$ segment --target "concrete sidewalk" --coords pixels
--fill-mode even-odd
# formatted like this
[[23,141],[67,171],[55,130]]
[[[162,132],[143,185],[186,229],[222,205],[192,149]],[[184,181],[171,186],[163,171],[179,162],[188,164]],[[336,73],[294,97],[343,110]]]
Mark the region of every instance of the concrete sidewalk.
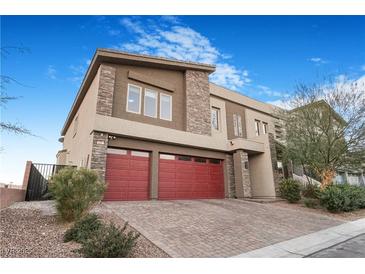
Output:
[[303,236],[255,250],[235,256],[233,257],[242,258],[291,258],[289,257],[298,258],[305,257],[317,252],[348,240],[365,233],[365,218],[350,222],[336,226],[313,233]]

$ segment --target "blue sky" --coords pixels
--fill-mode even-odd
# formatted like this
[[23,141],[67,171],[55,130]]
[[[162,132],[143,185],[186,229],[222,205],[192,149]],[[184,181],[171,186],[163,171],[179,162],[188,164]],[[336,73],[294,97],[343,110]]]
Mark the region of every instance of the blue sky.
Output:
[[23,46],[29,48],[30,52],[20,53],[15,50],[9,50],[9,54],[1,59],[1,74],[11,76],[24,85],[9,83],[6,92],[10,95],[21,97],[1,109],[1,121],[19,122],[40,137],[18,136],[1,132],[1,147],[0,182],[10,182],[21,183],[26,160],[50,163],[55,162],[55,155],[61,144],[57,141],[59,134],[91,58],[96,48],[111,48],[207,63],[217,64],[217,72],[210,77],[212,81],[262,101],[276,103],[287,98],[299,82],[311,83],[329,75],[336,77],[343,75],[355,80],[365,77],[365,17],[346,16],[161,16],[1,16],[1,47],[14,46]]

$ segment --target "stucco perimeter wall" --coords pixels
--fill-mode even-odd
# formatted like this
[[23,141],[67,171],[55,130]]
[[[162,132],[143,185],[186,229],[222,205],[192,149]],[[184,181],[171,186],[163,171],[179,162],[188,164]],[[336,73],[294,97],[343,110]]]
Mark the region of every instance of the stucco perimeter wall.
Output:
[[[79,166],[90,167],[90,163],[92,147],[93,137],[91,133],[93,129],[95,118],[96,112],[97,96],[99,88],[100,68],[91,84],[89,89],[86,94],[85,97],[80,106],[77,113],[74,118],[64,137],[63,148],[67,150],[65,155],[66,160],[65,165],[75,165]],[[74,135],[75,120],[77,116],[78,122],[77,131]]]
[[26,191],[25,189],[5,188],[1,187],[0,190],[0,209],[7,207],[16,202],[23,201],[24,201],[25,197]]
[[269,137],[268,135],[258,136],[257,140],[259,139],[264,143],[265,151],[264,153],[257,154],[253,154],[248,156],[249,163],[249,167],[250,179],[251,183],[252,197],[276,197],[275,189],[273,169],[270,148]]

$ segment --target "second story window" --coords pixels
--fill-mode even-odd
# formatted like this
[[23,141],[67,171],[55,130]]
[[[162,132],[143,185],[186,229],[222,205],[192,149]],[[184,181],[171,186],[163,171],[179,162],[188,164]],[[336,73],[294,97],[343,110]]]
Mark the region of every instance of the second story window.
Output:
[[138,114],[142,113],[141,112],[141,98],[142,88],[134,85],[129,84],[128,86],[127,105],[127,111],[130,112]]
[[211,120],[212,128],[216,130],[219,130],[219,110],[220,109],[212,107],[214,108],[211,109]]
[[160,119],[171,121],[172,121],[172,98],[170,95],[162,94],[161,92],[160,97]]
[[144,115],[147,116],[155,118],[157,117],[157,96],[158,98],[157,92],[147,89],[145,90],[144,99]]
[[260,121],[259,120],[255,120],[255,135],[258,136],[260,135]]
[[263,125],[263,134],[267,134],[268,132],[268,124],[264,122],[262,123]]
[[243,137],[242,124],[242,120],[241,115],[237,114],[233,114],[233,119],[234,131],[234,135],[238,137]]

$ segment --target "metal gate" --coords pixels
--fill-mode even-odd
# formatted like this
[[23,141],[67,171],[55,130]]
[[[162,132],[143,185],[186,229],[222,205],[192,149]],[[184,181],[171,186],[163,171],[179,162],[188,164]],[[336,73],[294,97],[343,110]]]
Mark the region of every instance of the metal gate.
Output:
[[44,195],[48,192],[48,182],[50,178],[61,170],[63,168],[68,166],[66,165],[45,164],[37,163],[32,163],[31,165],[29,178],[28,183],[25,200],[27,201],[42,200]]

